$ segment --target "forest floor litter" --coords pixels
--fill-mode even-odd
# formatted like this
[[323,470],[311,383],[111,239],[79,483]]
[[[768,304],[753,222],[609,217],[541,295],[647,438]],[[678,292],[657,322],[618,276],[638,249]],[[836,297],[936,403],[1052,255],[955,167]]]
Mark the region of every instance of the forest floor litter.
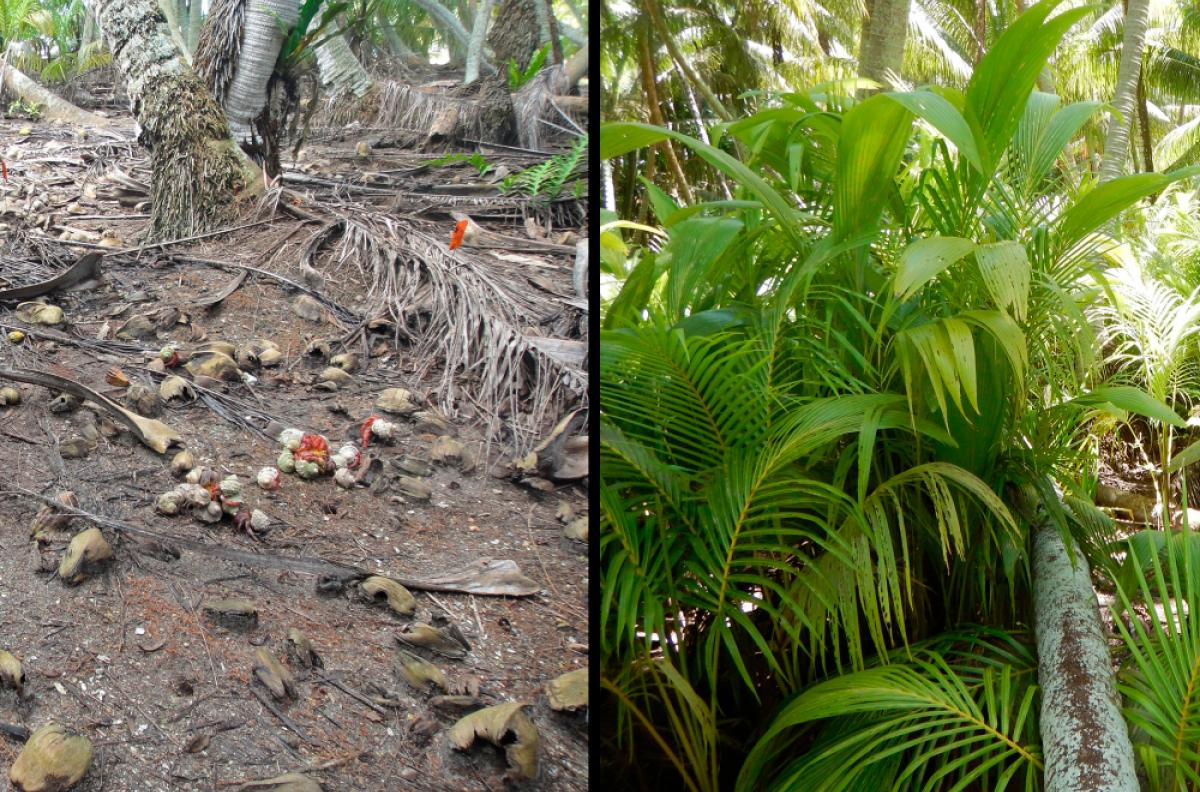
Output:
[[[263,202],[229,230],[163,246],[138,241],[146,224],[144,155],[128,135],[8,118],[0,121],[0,150],[7,178],[0,186],[0,537],[0,646],[21,663],[22,685],[0,683],[0,765],[7,773],[29,737],[49,721],[90,739],[94,755],[77,790],[273,789],[501,789],[509,778],[531,789],[586,789],[588,620],[586,386],[587,305],[576,287],[576,243],[586,235],[586,201],[578,194],[551,201],[497,194],[471,162],[394,146],[385,133],[351,129],[318,134]],[[538,161],[526,153],[496,149],[483,156],[509,174]],[[448,244],[464,216],[475,233],[455,251]]]

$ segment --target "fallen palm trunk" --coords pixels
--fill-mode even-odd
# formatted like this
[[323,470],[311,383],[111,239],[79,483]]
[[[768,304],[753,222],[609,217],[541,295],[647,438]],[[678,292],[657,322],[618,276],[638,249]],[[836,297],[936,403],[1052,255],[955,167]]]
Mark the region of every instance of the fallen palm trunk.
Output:
[[126,409],[104,396],[76,381],[45,372],[25,369],[0,369],[0,379],[9,379],[71,394],[82,400],[88,400],[105,410],[109,415],[129,428],[143,444],[160,454],[165,454],[170,447],[183,444],[182,439],[171,427],[160,421],[141,416]]
[[1138,788],[1135,773],[1133,751],[1122,714],[1111,661],[1086,560],[1073,540],[1070,556],[1055,525],[1043,518],[1035,529],[1033,541],[1033,569],[1039,682],[1042,688],[1041,729],[1045,767],[1044,784],[1047,792],[1135,792]]
[[42,117],[51,120],[57,120],[86,127],[90,129],[108,126],[112,123],[107,119],[82,109],[49,91],[7,62],[2,62],[1,66],[3,87],[27,103],[39,106]]

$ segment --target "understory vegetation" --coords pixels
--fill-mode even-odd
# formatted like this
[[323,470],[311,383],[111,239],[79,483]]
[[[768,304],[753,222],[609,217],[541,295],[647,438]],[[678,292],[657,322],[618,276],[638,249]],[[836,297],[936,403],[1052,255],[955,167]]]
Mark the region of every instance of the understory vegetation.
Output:
[[[697,125],[701,114],[609,121],[600,128],[600,154],[610,186],[601,224],[601,712],[608,741],[599,747],[608,777],[635,788],[740,789],[1041,789],[1045,767],[1033,609],[1032,536],[1047,523],[1088,560],[1114,646],[1117,685],[1142,789],[1176,790],[1200,786],[1200,621],[1186,605],[1200,594],[1200,539],[1189,529],[1189,465],[1200,458],[1200,345],[1200,172],[1177,130],[1164,133],[1174,157],[1145,157],[1102,177],[1097,156],[1114,105],[1082,90],[1081,37],[1108,9],[1045,0],[996,24],[967,72],[935,72],[885,84],[856,77],[852,63],[781,71],[787,90],[756,86]],[[623,61],[679,66],[679,92],[703,94],[681,58],[615,36],[606,40],[606,79],[619,86]],[[1145,520],[1097,506],[1097,490],[1118,473],[1146,486],[1153,509]],[[1164,33],[1145,73],[1163,79],[1185,56]],[[638,118],[618,88],[605,109],[609,119]]]

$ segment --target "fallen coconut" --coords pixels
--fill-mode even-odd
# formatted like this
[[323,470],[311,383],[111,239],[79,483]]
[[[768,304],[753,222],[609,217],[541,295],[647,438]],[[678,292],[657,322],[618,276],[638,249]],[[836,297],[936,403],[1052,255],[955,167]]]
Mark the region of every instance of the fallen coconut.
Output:
[[443,463],[457,463],[461,461],[464,449],[464,445],[456,439],[447,435],[442,435],[430,447],[429,455],[432,461]]
[[588,706],[588,668],[581,668],[561,675],[547,683],[546,688],[547,698],[552,709],[559,711],[569,711],[583,708]]
[[381,392],[376,403],[377,408],[385,412],[402,415],[408,415],[416,411],[418,407],[411,392],[403,388],[388,388]]
[[323,312],[322,306],[312,297],[306,294],[302,294],[292,302],[292,309],[295,314],[306,321],[316,322],[321,319]]
[[411,686],[420,691],[424,691],[429,685],[434,685],[443,690],[447,690],[447,682],[445,674],[441,669],[431,663],[404,649],[398,649],[399,662],[396,668],[399,673]]
[[190,359],[184,367],[195,376],[205,376],[221,381],[237,383],[241,382],[241,373],[235,361],[230,356],[218,351],[211,351]]
[[123,340],[149,340],[157,337],[157,327],[145,314],[138,314],[125,321],[114,333],[115,338]]
[[306,669],[310,669],[314,667],[323,668],[323,661],[312,645],[305,633],[297,628],[290,628],[287,634],[287,650],[289,658],[293,665]]
[[526,704],[519,702],[491,706],[465,716],[452,726],[448,733],[449,741],[459,750],[467,750],[479,737],[505,749],[506,758],[511,768],[509,775],[515,780],[531,780],[537,776],[538,754],[540,739],[537,728],[523,711]]
[[98,528],[92,527],[77,534],[72,539],[63,557],[58,569],[58,576],[69,585],[77,585],[100,566],[113,557],[113,551]]
[[15,310],[15,314],[20,320],[30,324],[35,324],[51,326],[61,324],[65,318],[63,310],[57,306],[35,301],[20,303]]
[[193,455],[187,449],[179,452],[172,458],[171,465],[171,470],[174,476],[181,477],[194,468],[195,462]]
[[588,538],[589,521],[587,515],[574,520],[564,528],[563,535],[567,538],[578,541],[587,542]]
[[89,769],[93,751],[91,741],[85,736],[69,733],[61,726],[55,723],[47,723],[33,732],[10,769],[9,778],[15,789],[21,792],[64,792],[81,781]]
[[314,780],[300,773],[288,773],[280,776],[244,783],[238,787],[238,792],[322,792],[322,786]]
[[235,350],[234,358],[239,367],[244,371],[250,371],[257,370],[261,364],[260,356],[258,350],[252,345],[248,344],[244,344]]
[[468,642],[455,625],[447,624],[436,626],[420,622],[414,622],[404,627],[395,637],[401,643],[426,649],[453,659],[463,659],[470,649]]
[[411,616],[416,610],[416,599],[408,590],[398,582],[382,576],[370,576],[359,584],[360,594],[369,601],[377,602],[384,598],[391,610],[400,615]]
[[196,391],[190,382],[177,375],[167,376],[159,385],[159,396],[164,402],[183,401],[193,401],[196,397]]
[[156,417],[162,413],[162,402],[158,393],[146,386],[135,382],[129,386],[125,396],[127,404],[138,414],[149,417]]
[[330,358],[331,365],[341,369],[350,375],[359,369],[359,360],[357,354],[348,353],[341,353]]
[[417,500],[429,500],[432,495],[432,486],[421,479],[403,475],[396,478],[396,485],[404,495]]
[[50,401],[48,405],[49,411],[56,414],[60,414],[70,412],[76,410],[80,404],[80,400],[72,394],[65,393],[61,393]]
[[296,694],[294,678],[289,670],[272,654],[265,647],[259,647],[255,654],[254,674],[277,700],[296,699]]
[[21,662],[11,653],[6,650],[0,650],[0,688],[10,688],[14,690],[20,695],[24,694],[25,676]]
[[330,366],[321,371],[320,380],[324,382],[332,382],[340,386],[352,380],[351,375],[343,369],[335,366]]

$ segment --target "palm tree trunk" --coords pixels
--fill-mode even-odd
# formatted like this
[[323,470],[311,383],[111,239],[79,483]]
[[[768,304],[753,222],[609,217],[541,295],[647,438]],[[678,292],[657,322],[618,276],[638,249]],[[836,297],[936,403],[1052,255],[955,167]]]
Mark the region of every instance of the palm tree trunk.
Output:
[[1138,123],[1142,147],[1144,172],[1154,172],[1152,137],[1143,77],[1140,73],[1137,88],[1137,101]]
[[179,237],[206,231],[227,222],[233,215],[235,197],[253,181],[243,169],[224,114],[172,42],[158,6],[150,0],[93,0],[90,4],[125,83],[140,129],[140,139],[150,152],[151,173],[151,239]]
[[267,103],[267,88],[279,53],[289,29],[297,23],[299,16],[299,0],[247,0],[240,47],[234,68],[233,77],[223,103],[234,139],[240,143],[251,143],[253,123]]
[[194,53],[198,42],[203,23],[202,4],[201,0],[188,0],[189,3],[186,42],[190,52]]
[[479,65],[493,7],[493,0],[480,0],[473,25],[471,36],[468,46],[464,79],[464,84],[470,84],[479,78]]
[[186,45],[181,35],[180,19],[177,10],[176,0],[159,0],[159,6],[162,11],[165,18],[171,39],[184,55],[190,64],[190,58],[187,58],[188,52]]
[[355,55],[345,37],[341,32],[340,19],[337,33],[327,38],[315,50],[319,73],[322,83],[334,96],[350,94],[359,99],[371,88],[373,81]]
[[690,63],[679,49],[673,36],[667,28],[661,14],[661,9],[655,0],[643,0],[645,8],[656,31],[662,40],[673,60],[693,86],[720,117],[726,121],[732,121],[733,117],[709,86],[703,81]]
[[859,75],[885,85],[890,85],[885,75],[889,71],[901,74],[903,53],[907,35],[910,0],[873,0],[869,18],[864,26],[861,39],[859,61]]
[[405,44],[396,31],[395,27],[381,9],[376,18],[388,47],[392,54],[408,60],[415,60],[419,57]]
[[[643,85],[651,122],[658,126],[665,126],[665,120],[662,114],[656,87],[657,78],[649,45],[649,31],[644,29],[639,37],[641,70]],[[671,141],[669,139],[662,142],[661,147],[676,182],[680,195],[688,205],[694,202],[691,191]]]
[[492,27],[487,40],[495,55],[498,67],[503,71],[510,61],[515,62],[518,69],[524,71],[540,45],[541,37],[539,30],[537,4],[536,0],[501,0],[497,13],[497,19],[502,22]]
[[987,25],[987,0],[976,0],[976,12],[973,31],[976,40],[974,63],[977,67],[984,56]]
[[1033,543],[1034,598],[1039,682],[1042,688],[1041,731],[1045,764],[1044,788],[1049,792],[1136,792],[1137,786],[1132,745],[1121,709],[1110,656],[1087,563],[1077,545],[1073,547],[1074,567],[1056,526],[1046,518],[1035,529]]
[[1139,79],[1148,19],[1149,0],[1127,0],[1122,47],[1113,106],[1115,111],[1110,118],[1098,179],[1102,183],[1121,175],[1129,152],[1129,132],[1135,110],[1137,84]]
[[469,42],[469,37],[465,28],[460,20],[448,9],[437,0],[414,0],[415,4],[425,10],[442,29],[449,33],[461,46],[466,47]]

